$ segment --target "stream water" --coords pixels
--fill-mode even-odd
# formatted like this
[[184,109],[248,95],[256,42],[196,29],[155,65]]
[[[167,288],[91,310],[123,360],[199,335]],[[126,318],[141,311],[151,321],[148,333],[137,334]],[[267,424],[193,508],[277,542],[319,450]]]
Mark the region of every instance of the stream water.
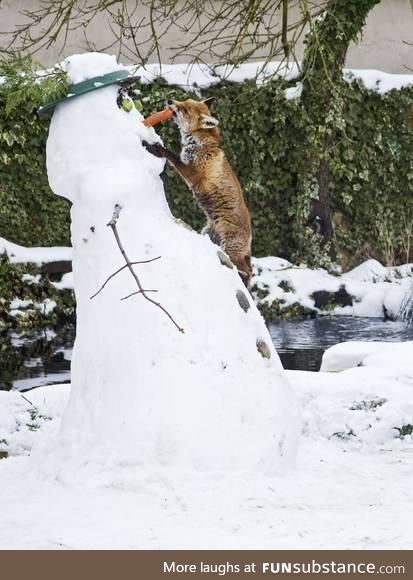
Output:
[[[380,319],[344,317],[322,317],[314,319],[284,321],[268,326],[274,344],[286,369],[318,371],[323,353],[330,346],[343,341],[402,341],[413,340],[413,326],[403,321],[384,321]],[[29,333],[8,332],[0,335],[0,390],[12,390],[26,391],[39,386],[66,382],[70,382],[70,362],[75,332],[74,326],[68,325],[56,332],[48,329]]]
[[413,340],[413,326],[409,325],[404,321],[387,321],[376,318],[361,318],[338,316],[327,316],[313,319],[281,321],[277,324],[270,325],[269,330],[275,346],[285,369],[319,371],[323,352],[331,346],[340,342],[349,341],[376,341],[399,342]]

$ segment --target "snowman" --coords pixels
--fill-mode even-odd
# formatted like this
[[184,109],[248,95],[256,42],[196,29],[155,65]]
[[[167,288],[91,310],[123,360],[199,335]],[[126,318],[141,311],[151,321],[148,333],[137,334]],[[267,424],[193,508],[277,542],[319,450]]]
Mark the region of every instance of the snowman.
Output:
[[82,458],[82,463],[111,461],[111,465],[139,465],[184,466],[198,470],[283,470],[294,458],[298,430],[297,405],[262,318],[228,258],[208,238],[190,230],[173,217],[167,204],[160,175],[165,163],[147,152],[141,142],[159,140],[153,128],[144,126],[143,118],[136,108],[119,106],[120,85],[130,80],[128,71],[111,56],[95,52],[69,57],[64,63],[70,85],[67,98],[46,108],[54,109],[47,145],[47,169],[51,190],[71,201],[73,269],[77,307],[77,329],[72,361],[72,386],[70,400],[55,444],[66,456]]

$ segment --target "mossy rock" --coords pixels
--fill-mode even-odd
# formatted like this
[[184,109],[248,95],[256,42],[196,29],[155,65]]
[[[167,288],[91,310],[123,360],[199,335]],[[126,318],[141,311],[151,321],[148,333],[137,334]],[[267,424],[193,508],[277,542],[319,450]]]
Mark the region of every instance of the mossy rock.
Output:
[[242,310],[246,313],[247,313],[251,306],[249,301],[245,293],[241,290],[237,290],[236,295],[237,300]]
[[398,431],[398,438],[403,439],[406,437],[411,436],[413,435],[413,425],[411,424],[406,424],[399,427],[394,427],[394,429]]
[[337,306],[341,307],[352,306],[354,301],[353,297],[346,289],[344,285],[341,285],[338,291],[333,292],[322,290],[314,292],[311,296],[315,304],[315,308],[324,311],[329,311],[334,310]]
[[257,306],[262,315],[267,323],[276,321],[280,319],[305,318],[314,318],[317,314],[315,310],[309,309],[296,302],[288,306],[287,307],[284,299],[276,299],[271,302],[265,300],[261,301],[256,301]]
[[270,348],[266,342],[262,339],[257,339],[256,344],[258,352],[260,353],[263,358],[270,359],[271,357],[271,352]]
[[218,250],[217,254],[221,264],[226,267],[233,270],[234,266],[229,257],[223,251],[219,250]]

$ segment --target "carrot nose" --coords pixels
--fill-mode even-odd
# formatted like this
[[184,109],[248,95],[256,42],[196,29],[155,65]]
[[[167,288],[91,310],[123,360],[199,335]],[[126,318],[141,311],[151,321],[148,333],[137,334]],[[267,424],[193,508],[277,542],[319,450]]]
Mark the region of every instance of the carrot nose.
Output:
[[153,126],[157,124],[162,121],[164,121],[172,117],[173,112],[171,109],[167,108],[155,113],[144,119],[143,124],[146,126]]

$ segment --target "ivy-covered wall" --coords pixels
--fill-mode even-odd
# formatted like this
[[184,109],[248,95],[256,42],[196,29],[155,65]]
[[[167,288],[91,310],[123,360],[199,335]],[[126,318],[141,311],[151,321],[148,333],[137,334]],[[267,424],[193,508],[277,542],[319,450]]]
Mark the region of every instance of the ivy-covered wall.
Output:
[[[389,265],[413,260],[413,87],[406,88],[381,95],[354,83],[342,87],[343,108],[335,122],[336,139],[333,150],[329,152],[331,168],[330,189],[338,260],[346,267],[372,256]],[[300,99],[286,100],[284,94],[287,84],[282,81],[273,81],[258,87],[251,80],[240,84],[221,83],[201,93],[205,96],[217,96],[216,116],[220,119],[223,146],[242,183],[252,216],[253,232],[253,252],[255,256],[275,255],[301,262],[317,263],[317,244],[315,235],[309,229],[303,196],[308,200],[312,193],[308,170],[316,128],[312,124]],[[45,148],[48,120],[36,118],[31,100],[7,111],[5,107],[5,84],[0,85],[0,235],[14,242],[29,245],[69,244],[69,208],[67,202],[50,193],[45,170]],[[173,213],[198,229],[202,226],[204,219],[188,190],[168,166],[164,176],[166,190]],[[161,82],[141,86],[144,115],[163,107],[166,98],[200,97]],[[178,131],[172,123],[165,123],[158,129],[166,144],[175,150],[179,149]],[[303,175],[309,191],[302,192]]]
[[[381,94],[366,90],[358,81],[351,84],[343,83],[341,94],[344,104],[342,115],[334,120],[337,138],[330,154],[331,174],[330,189],[337,258],[346,268],[372,256],[389,265],[413,260],[413,87]],[[284,91],[288,84],[279,80],[258,87],[252,81],[239,84],[222,84],[209,88],[203,95],[217,97],[216,116],[220,119],[223,146],[242,183],[252,216],[253,232],[253,252],[255,256],[276,255],[298,262],[318,264],[314,249],[320,246],[308,225],[308,200],[317,189],[311,187],[311,155],[317,129],[310,121],[301,99],[285,100]],[[165,185],[173,212],[195,227],[200,227],[203,218],[186,187],[168,166],[165,173]],[[162,107],[166,98],[183,98],[187,96],[180,90],[160,83],[141,87],[146,98],[145,114]],[[164,124],[158,130],[169,147],[179,150],[178,132],[172,124]],[[302,186],[307,183],[308,191]]]
[[0,236],[23,245],[68,245],[70,238],[70,224],[69,205],[67,201],[54,195],[49,188],[45,166],[45,148],[49,124],[49,120],[40,118],[33,111],[44,99],[57,96],[65,91],[65,83],[59,82],[63,77],[58,75],[44,78],[42,82],[33,82],[32,68],[33,64],[29,57],[0,61]]

